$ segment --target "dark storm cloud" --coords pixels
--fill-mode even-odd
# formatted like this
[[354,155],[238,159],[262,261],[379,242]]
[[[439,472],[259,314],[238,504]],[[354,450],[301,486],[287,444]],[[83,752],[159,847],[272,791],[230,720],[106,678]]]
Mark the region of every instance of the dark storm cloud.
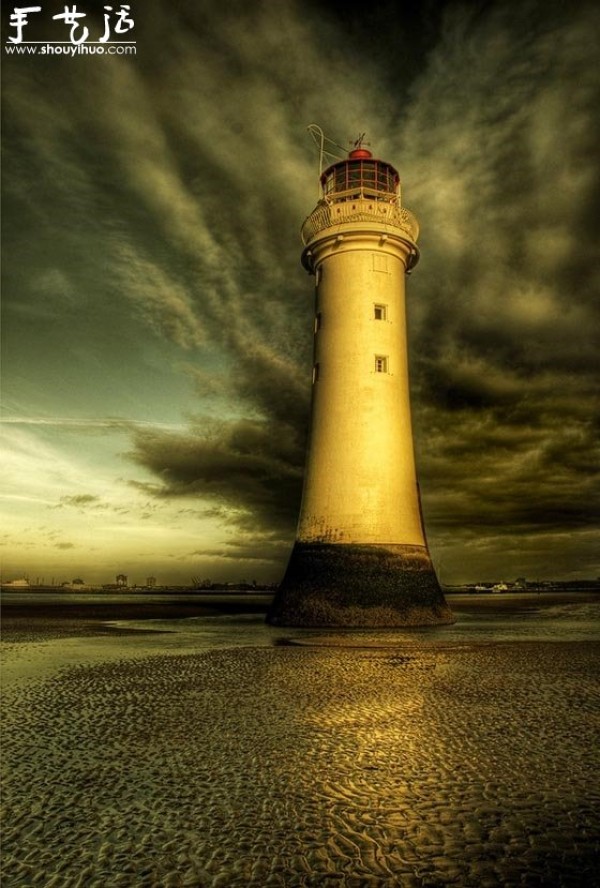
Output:
[[206,559],[221,561],[230,561],[240,563],[247,562],[250,566],[254,562],[263,562],[280,564],[289,553],[289,541],[275,533],[263,534],[253,528],[249,528],[246,541],[238,532],[234,542],[226,542],[221,547],[213,549],[204,549],[193,552],[191,556],[199,556]]
[[[501,5],[473,23],[467,14],[448,15],[443,36],[422,78],[413,87],[413,102],[403,134],[405,162],[410,173],[409,203],[415,200],[422,229],[423,262],[412,283],[419,337],[416,355],[425,354],[434,373],[450,372],[456,358],[482,361],[493,370],[520,370],[525,375],[542,371],[569,372],[589,367],[598,345],[597,242],[599,172],[597,162],[598,129],[594,123],[599,88],[594,41],[589,38],[598,25],[598,12],[585,4],[574,14],[554,8],[526,2],[517,9]],[[443,325],[434,322],[436,314],[443,318]]]
[[[498,535],[513,533],[518,529],[533,533],[569,527],[573,530],[587,528],[597,520],[600,484],[594,474],[593,455],[597,448],[594,441],[580,435],[577,431],[568,430],[556,435],[551,442],[539,441],[535,444],[499,445],[495,433],[487,449],[484,443],[462,448],[458,456],[439,448],[437,466],[431,464],[433,460],[423,460],[430,486],[426,502],[431,527],[474,529],[483,527],[494,528]],[[460,467],[450,475],[445,467],[453,457]]]
[[229,507],[223,517],[242,528],[251,526],[257,531],[282,526],[290,532],[295,524],[301,484],[304,453],[291,426],[285,423],[239,420],[241,421],[198,424],[190,434],[138,433],[135,439],[136,448],[130,457],[145,466],[160,479],[160,485],[147,487],[148,491],[160,496],[175,497],[191,496],[212,498]]

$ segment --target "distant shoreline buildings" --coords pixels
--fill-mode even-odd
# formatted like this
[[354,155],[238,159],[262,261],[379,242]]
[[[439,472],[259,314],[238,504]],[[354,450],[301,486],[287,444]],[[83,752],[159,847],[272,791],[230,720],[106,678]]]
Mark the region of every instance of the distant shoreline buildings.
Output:
[[[128,585],[128,576],[119,573],[114,583],[98,584],[89,584],[78,578],[68,581],[45,583],[43,579],[33,582],[26,576],[14,578],[0,583],[0,589],[7,592],[30,591],[46,592],[115,593],[124,593],[151,594],[176,592],[189,594],[204,594],[212,592],[277,592],[278,583],[259,583],[254,580],[250,583],[244,580],[237,582],[214,582],[193,577],[189,585],[169,584],[159,584],[156,577],[147,577],[145,583]],[[546,580],[530,580],[520,577],[513,581],[486,581],[463,584],[443,584],[444,594],[509,594],[533,592],[600,592],[600,577],[595,579],[565,580],[554,579]]]
[[259,583],[255,580],[249,583],[245,580],[234,582],[213,582],[209,579],[201,580],[197,577],[192,577],[190,585],[168,584],[159,584],[155,576],[148,576],[143,584],[134,583],[130,584],[127,575],[121,573],[116,576],[115,582],[100,584],[89,584],[80,578],[49,583],[45,583],[43,578],[32,582],[28,575],[0,582],[0,588],[5,591],[41,591],[64,592],[121,592],[154,593],[175,591],[180,592],[200,593],[214,591],[263,591],[274,592],[279,584],[273,583]]

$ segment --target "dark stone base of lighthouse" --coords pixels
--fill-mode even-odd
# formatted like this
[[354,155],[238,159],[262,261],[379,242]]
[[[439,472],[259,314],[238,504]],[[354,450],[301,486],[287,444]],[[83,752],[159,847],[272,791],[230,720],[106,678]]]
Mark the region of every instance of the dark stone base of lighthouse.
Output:
[[445,600],[426,548],[417,546],[302,543],[296,542],[286,572],[267,615],[267,622],[274,625],[298,627],[381,628],[412,627],[454,623],[454,618]]

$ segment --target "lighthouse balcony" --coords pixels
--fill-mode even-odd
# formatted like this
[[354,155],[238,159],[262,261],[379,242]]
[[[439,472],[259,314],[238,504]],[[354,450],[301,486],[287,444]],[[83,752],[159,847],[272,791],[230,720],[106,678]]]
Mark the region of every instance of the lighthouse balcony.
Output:
[[416,242],[419,231],[417,220],[411,212],[401,207],[394,201],[385,202],[363,197],[358,197],[345,201],[330,202],[326,199],[322,199],[303,224],[301,231],[302,240],[305,246],[309,243],[323,230],[345,223],[365,222],[370,223],[379,223],[387,228],[391,226],[400,229],[411,241]]

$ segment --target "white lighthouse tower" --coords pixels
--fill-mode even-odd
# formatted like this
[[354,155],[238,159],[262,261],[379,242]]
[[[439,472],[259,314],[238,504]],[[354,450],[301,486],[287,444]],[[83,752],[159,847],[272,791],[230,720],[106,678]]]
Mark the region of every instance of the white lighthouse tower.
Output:
[[454,620],[443,596],[432,565],[424,533],[413,447],[409,393],[405,299],[405,278],[418,261],[418,223],[413,215],[400,204],[398,172],[388,163],[374,158],[359,142],[346,159],[329,166],[321,176],[322,197],[302,227],[303,265],[316,279],[315,333],[311,427],[301,508],[295,545],[283,580],[266,619],[272,624],[296,626],[384,627],[449,623]]

